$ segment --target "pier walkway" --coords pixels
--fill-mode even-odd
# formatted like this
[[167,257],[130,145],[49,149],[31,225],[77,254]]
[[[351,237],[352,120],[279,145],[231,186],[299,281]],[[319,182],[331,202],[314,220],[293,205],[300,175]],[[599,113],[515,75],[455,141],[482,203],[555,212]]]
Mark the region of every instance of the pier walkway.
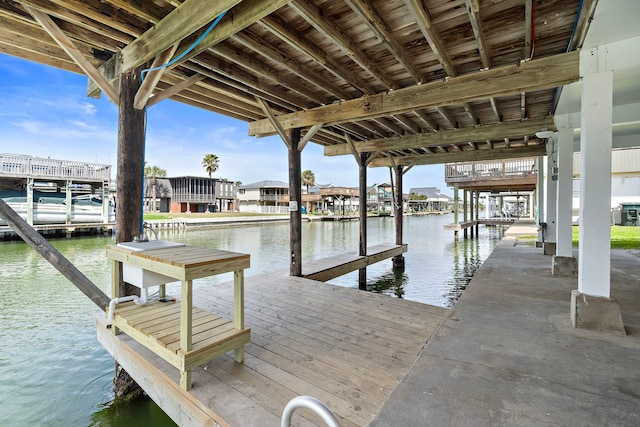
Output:
[[628,336],[622,337],[572,328],[569,316],[571,289],[577,289],[577,279],[551,276],[551,257],[542,255],[541,250],[518,243],[514,237],[506,237],[479,269],[462,296],[370,426],[374,427],[401,426],[490,426],[499,425],[520,426],[543,425],[566,426],[640,426],[640,257],[624,250],[612,250],[612,295],[619,303]]
[[[99,341],[161,408],[181,426],[280,426],[280,417],[287,402],[298,395],[311,395],[321,400],[336,414],[342,427],[364,426],[369,424],[412,365],[420,352],[449,310],[424,304],[290,276],[286,272],[245,277],[245,326],[251,329],[251,342],[244,347],[245,362],[241,365],[233,361],[233,353],[222,356],[192,370],[193,388],[188,392],[179,388],[179,371],[124,334],[115,336],[106,328],[103,314],[97,316],[97,333]],[[229,283],[212,286],[194,287],[194,305],[229,318],[233,316],[233,285]],[[324,426],[323,421],[310,412],[301,410],[294,414],[294,426]]]
[[[387,426],[600,425],[640,426],[640,252],[612,250],[612,294],[619,302],[628,336],[622,337],[572,328],[569,317],[570,292],[577,287],[577,279],[551,276],[551,260],[528,242],[517,242],[516,235],[535,234],[535,224],[523,221],[513,226],[475,275],[455,307],[451,310],[289,276],[283,272],[246,277],[245,322],[251,329],[251,343],[245,346],[245,364],[235,364],[231,355],[225,355],[193,370],[193,389],[186,393],[178,386],[178,371],[123,334],[116,337],[98,320],[98,339],[162,408],[182,426],[203,425],[240,426],[278,426],[283,406],[295,396],[307,394],[322,400],[336,414],[342,426]],[[195,289],[194,304],[227,317],[233,316],[233,288],[229,283]],[[325,425],[315,415],[301,409],[294,417],[295,426]]]

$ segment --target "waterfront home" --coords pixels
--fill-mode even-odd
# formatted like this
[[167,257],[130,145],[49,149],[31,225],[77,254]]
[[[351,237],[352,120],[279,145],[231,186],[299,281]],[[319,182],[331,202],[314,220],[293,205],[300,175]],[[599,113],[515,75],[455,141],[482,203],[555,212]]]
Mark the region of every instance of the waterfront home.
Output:
[[289,184],[281,181],[264,180],[254,183],[240,186],[237,191],[238,207],[240,212],[277,213],[289,213]]

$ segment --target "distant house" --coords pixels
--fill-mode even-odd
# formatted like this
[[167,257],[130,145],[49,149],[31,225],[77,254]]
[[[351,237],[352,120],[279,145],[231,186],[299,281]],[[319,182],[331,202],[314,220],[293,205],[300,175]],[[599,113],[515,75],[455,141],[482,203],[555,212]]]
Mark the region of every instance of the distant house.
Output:
[[208,212],[229,211],[234,209],[235,193],[235,184],[215,178],[187,176],[179,177],[168,178],[172,190],[170,206],[170,212],[174,213],[187,212]]
[[[172,195],[172,189],[170,180],[166,178],[155,178],[155,197],[156,201],[155,206],[155,210],[161,212],[169,212]],[[153,196],[153,186],[154,180],[151,178],[145,178],[143,191],[144,201],[144,211],[154,211]]]
[[289,213],[289,184],[281,181],[264,180],[259,182],[238,187],[238,192],[237,196],[238,202],[238,207],[240,212],[270,213]]
[[421,187],[417,188],[411,188],[408,202],[410,210],[417,212],[438,212],[448,210],[453,203],[453,199],[449,196],[444,194],[437,187]]

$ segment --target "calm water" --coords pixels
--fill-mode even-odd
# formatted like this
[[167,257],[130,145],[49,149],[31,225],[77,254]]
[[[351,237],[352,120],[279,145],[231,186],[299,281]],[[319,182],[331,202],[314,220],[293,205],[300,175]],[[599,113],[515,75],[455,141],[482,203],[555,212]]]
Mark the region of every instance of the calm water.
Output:
[[[0,426],[172,426],[171,420],[149,399],[131,404],[113,404],[111,388],[114,361],[95,339],[95,327],[92,315],[98,311],[89,300],[37,254],[22,242],[0,242]],[[448,308],[455,302],[477,268],[490,253],[502,234],[501,228],[481,228],[479,239],[455,242],[451,231],[444,231],[442,225],[453,221],[451,215],[405,217],[405,241],[409,246],[404,274],[394,275],[389,259],[368,268],[368,286],[374,291]],[[250,253],[252,267],[244,273],[248,276],[275,269],[288,269],[289,226],[285,223],[161,233],[160,238],[196,245]],[[303,262],[344,252],[357,252],[360,224],[356,222],[316,222],[303,224]],[[115,243],[110,236],[51,241],[72,262],[109,295],[110,271],[104,252],[104,246]],[[394,242],[394,218],[377,218],[368,221],[368,245]],[[337,285],[357,288],[357,271],[329,282]],[[230,273],[203,280],[195,285],[231,280]]]

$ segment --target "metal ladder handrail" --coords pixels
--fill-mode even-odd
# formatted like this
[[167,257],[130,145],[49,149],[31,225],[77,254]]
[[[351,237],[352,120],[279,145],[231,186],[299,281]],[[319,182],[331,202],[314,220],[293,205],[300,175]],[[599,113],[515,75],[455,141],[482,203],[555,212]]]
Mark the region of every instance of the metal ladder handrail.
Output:
[[310,396],[298,396],[290,401],[285,407],[282,414],[281,427],[290,427],[291,423],[291,419],[295,410],[299,408],[305,408],[310,410],[319,416],[326,423],[328,427],[340,427],[337,419],[333,413],[322,402],[315,398]]

